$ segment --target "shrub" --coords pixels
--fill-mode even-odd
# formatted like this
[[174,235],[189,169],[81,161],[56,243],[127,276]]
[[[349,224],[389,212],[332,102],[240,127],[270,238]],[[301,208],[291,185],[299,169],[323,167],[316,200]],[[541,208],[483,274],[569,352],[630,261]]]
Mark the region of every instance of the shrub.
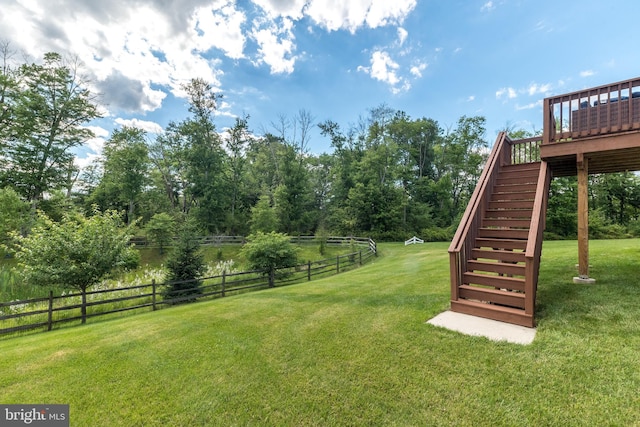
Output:
[[[284,234],[274,232],[266,233],[259,232],[249,236],[247,244],[242,248],[241,253],[247,261],[251,270],[263,270],[269,277],[269,285],[274,287],[274,280],[278,269],[295,266],[298,262],[297,255],[297,248],[292,245],[288,236]],[[280,273],[279,278],[286,274]]]

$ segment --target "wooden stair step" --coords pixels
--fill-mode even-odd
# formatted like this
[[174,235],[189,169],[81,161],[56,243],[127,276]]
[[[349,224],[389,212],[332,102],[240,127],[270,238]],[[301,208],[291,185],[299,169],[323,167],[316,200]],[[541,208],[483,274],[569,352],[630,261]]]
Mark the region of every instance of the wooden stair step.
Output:
[[528,238],[529,230],[523,229],[522,230],[516,229],[494,228],[489,228],[483,227],[478,230],[478,237],[496,238],[515,239],[520,239],[525,240]]
[[524,219],[502,218],[485,218],[483,221],[483,227],[496,227],[519,228],[529,228],[531,224],[531,219]]
[[502,201],[525,200],[534,200],[535,196],[535,191],[530,191],[524,190],[526,191],[501,191],[492,193],[490,201]]
[[539,171],[540,169],[540,162],[534,162],[530,163],[526,163],[514,164],[503,165],[500,170],[501,172],[504,171],[517,171],[534,170]]
[[463,284],[470,284],[490,286],[512,290],[524,291],[524,278],[516,278],[484,274],[467,272],[463,274]]
[[540,172],[539,167],[535,169],[501,169],[498,175],[498,178],[513,178],[526,177],[530,178],[533,177],[537,178]]
[[512,209],[526,209],[533,210],[534,199],[528,199],[526,200],[512,200],[508,201],[504,200],[490,201],[489,204],[489,210]]
[[538,177],[506,177],[500,176],[496,179],[495,186],[511,185],[509,186],[529,186],[531,185],[536,186]]
[[508,307],[465,300],[460,300],[456,301],[451,301],[451,311],[500,321],[528,327],[534,327],[535,325],[533,314],[527,314],[524,310]]
[[493,190],[495,192],[515,192],[528,191],[535,192],[537,187],[537,183],[512,183],[507,182],[503,183],[495,183]]
[[525,305],[525,293],[505,291],[499,289],[487,288],[483,288],[466,285],[459,286],[459,297],[469,300],[477,300],[481,302],[488,302],[517,308],[524,309]]
[[472,249],[472,257],[476,259],[487,259],[499,261],[504,262],[525,262],[525,252],[516,252],[508,250],[494,250]]
[[462,275],[462,285],[476,285],[493,286],[494,288],[507,289],[514,291],[524,291],[524,279],[513,277],[497,276],[479,273],[471,273],[467,272]]
[[518,250],[522,250],[526,249],[527,245],[527,241],[519,239],[490,238],[488,237],[478,237],[475,241],[475,247],[478,248],[486,247],[489,248]]
[[521,264],[516,264],[500,262],[472,260],[467,261],[467,271],[478,271],[508,275],[524,276],[525,272],[525,266]]
[[532,209],[489,209],[485,211],[485,218],[501,218],[514,219],[518,218],[523,219],[531,219],[532,215]]

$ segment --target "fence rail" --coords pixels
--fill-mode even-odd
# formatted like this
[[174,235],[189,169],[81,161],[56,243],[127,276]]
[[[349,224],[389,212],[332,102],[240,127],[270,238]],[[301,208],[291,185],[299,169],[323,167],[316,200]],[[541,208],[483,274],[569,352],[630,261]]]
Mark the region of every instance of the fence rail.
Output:
[[[295,244],[305,244],[316,243],[322,239],[329,246],[344,246],[348,245],[361,246],[368,246],[372,240],[367,238],[348,236],[329,236],[325,237],[311,236],[291,236],[291,242]],[[198,237],[199,244],[203,246],[217,246],[233,244],[246,244],[247,238],[243,236],[210,235]],[[130,239],[130,243],[138,247],[158,247],[158,244],[144,236],[135,236]],[[171,239],[171,244],[175,243],[178,239]]]
[[89,291],[84,294],[76,293],[55,296],[52,290],[47,297],[0,303],[0,336],[41,329],[49,331],[60,324],[81,321],[91,318],[142,309],[156,310],[183,302],[224,297],[254,290],[288,285],[337,274],[361,265],[377,255],[376,243],[370,239],[342,238],[342,243],[347,242],[361,246],[366,245],[366,249],[318,261],[309,262],[271,272],[263,270],[229,273],[203,278],[193,281],[194,287],[173,295],[169,291],[169,286],[177,283],[153,283],[119,288]]

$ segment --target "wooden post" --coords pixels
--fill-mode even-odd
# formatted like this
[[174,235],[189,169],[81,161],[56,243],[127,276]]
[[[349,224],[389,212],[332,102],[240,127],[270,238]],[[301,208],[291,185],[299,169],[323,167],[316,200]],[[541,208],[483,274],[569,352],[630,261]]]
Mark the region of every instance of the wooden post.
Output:
[[339,273],[340,271],[340,258],[339,254],[336,258],[336,273]]
[[156,283],[155,279],[152,279],[152,307],[153,311],[155,311],[157,310],[156,303]]
[[53,292],[54,291],[50,290],[49,295],[48,318],[48,331],[52,331],[53,318],[52,320],[53,302]]
[[309,259],[307,266],[307,273],[308,281],[311,281],[311,262]]
[[269,271],[269,275],[268,284],[269,288],[271,288],[275,287],[275,268],[271,267]]
[[224,297],[225,297],[226,278],[226,271],[223,271],[222,279],[222,283],[221,296]]
[[595,280],[589,278],[589,247],[588,224],[588,159],[580,152],[577,157],[578,193],[578,277],[574,277],[574,283],[594,283]]

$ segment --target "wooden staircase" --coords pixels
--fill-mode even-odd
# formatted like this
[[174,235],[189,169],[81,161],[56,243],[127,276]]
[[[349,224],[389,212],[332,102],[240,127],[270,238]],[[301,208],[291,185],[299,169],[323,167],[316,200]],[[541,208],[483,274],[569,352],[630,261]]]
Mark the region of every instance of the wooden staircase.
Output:
[[[518,164],[501,164],[500,159],[504,160],[504,156],[497,156],[492,165],[488,164],[485,171],[450,249],[451,259],[452,291],[451,310],[454,311],[530,327],[534,327],[535,296],[542,242],[542,233],[549,183],[546,166],[541,161]],[[505,137],[505,145],[511,142]]]

